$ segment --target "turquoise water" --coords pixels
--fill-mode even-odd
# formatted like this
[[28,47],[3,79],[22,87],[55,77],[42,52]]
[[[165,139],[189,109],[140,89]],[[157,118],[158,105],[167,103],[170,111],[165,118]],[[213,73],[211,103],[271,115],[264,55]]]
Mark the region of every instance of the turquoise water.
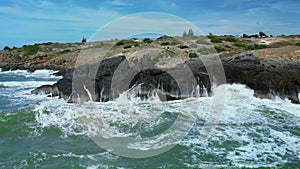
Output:
[[[30,94],[30,90],[42,84],[52,84],[61,77],[51,76],[52,71],[39,71],[32,74],[22,71],[0,72],[0,168],[244,168],[298,168],[300,164],[300,106],[290,103],[286,100],[277,99],[271,100],[259,99],[252,97],[253,91],[242,85],[235,84],[226,86],[226,97],[224,110],[221,114],[217,125],[214,131],[208,139],[204,141],[199,140],[211,101],[211,97],[199,98],[192,98],[185,101],[186,107],[182,108],[183,101],[161,102],[155,98],[149,101],[142,101],[130,97],[126,97],[112,102],[100,103],[88,103],[81,105],[69,104],[59,98],[48,98],[42,95],[34,96]],[[128,158],[111,153],[96,144],[93,139],[93,134],[100,133],[111,139],[120,135],[135,138],[148,138],[162,133],[172,126],[182,110],[186,115],[191,112],[197,119],[192,128],[182,140],[177,144],[170,139],[154,143],[160,146],[174,145],[172,149],[156,156],[145,158]],[[145,151],[148,147],[144,144],[138,144],[133,148]],[[182,128],[186,126],[185,122],[181,123]],[[180,129],[172,134],[180,133]]]

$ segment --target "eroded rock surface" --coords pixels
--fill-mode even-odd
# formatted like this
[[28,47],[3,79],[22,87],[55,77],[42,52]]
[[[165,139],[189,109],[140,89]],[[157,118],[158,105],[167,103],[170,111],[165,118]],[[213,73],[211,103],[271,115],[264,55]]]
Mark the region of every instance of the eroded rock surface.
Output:
[[[81,101],[87,101],[92,99],[94,101],[106,101],[111,100],[119,96],[119,94],[125,91],[131,87],[138,84],[142,84],[141,95],[145,95],[150,90],[160,90],[164,95],[163,100],[168,100],[184,98],[189,96],[195,89],[194,83],[185,81],[188,75],[183,74],[181,78],[174,79],[173,73],[187,65],[191,71],[197,84],[201,87],[201,92],[205,88],[210,95],[211,91],[211,81],[204,65],[200,59],[192,59],[175,67],[163,69],[143,68],[132,68],[124,56],[118,56],[103,60],[99,63],[84,66],[66,71],[62,79],[52,86],[53,90],[49,90],[49,86],[41,88],[47,94],[51,91],[55,91],[52,95],[60,96],[66,99],[71,96],[70,102],[76,102],[79,97]],[[284,98],[288,98],[291,102],[300,104],[298,96],[300,85],[300,61],[288,62],[265,58],[261,58],[251,54],[241,54],[235,58],[228,54],[220,56],[225,73],[227,83],[239,83],[244,84],[255,91],[255,96],[262,98],[270,98],[277,96]],[[187,88],[183,90],[179,83],[183,83]],[[32,93],[38,93],[36,91]]]

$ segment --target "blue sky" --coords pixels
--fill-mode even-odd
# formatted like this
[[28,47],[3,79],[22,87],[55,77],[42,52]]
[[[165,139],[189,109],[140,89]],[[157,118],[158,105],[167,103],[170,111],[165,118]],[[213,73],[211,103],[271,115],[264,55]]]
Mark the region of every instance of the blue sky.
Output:
[[[171,14],[185,19],[191,22],[201,29],[206,35],[210,32],[216,34],[227,34],[240,35],[244,33],[250,34],[262,31],[268,34],[276,35],[287,34],[299,34],[300,26],[299,18],[300,14],[300,0],[194,0],[114,0],[95,0],[87,1],[67,0],[63,1],[57,0],[9,0],[0,2],[0,50],[6,45],[19,47],[25,44],[31,44],[45,42],[73,42],[80,41],[83,36],[88,38],[100,28],[113,21],[123,16],[146,12],[159,12]],[[114,38],[115,34],[110,34],[106,38]]]

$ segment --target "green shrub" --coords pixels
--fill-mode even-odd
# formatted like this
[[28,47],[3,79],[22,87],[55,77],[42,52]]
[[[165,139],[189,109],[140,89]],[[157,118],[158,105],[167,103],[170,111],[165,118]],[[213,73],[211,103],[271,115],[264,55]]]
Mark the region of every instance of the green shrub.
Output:
[[255,47],[252,45],[250,45],[246,47],[246,50],[255,50]]
[[135,48],[136,47],[140,46],[139,43],[134,43]]
[[214,43],[222,43],[222,40],[218,39],[211,39],[211,42]]
[[178,47],[181,49],[183,49],[190,48],[186,45],[180,45]]
[[152,43],[154,41],[149,38],[146,38],[142,40],[144,41],[142,42],[147,43]]
[[224,41],[231,42],[237,42],[239,40],[233,37],[227,37],[223,39]]
[[211,41],[213,43],[222,43],[222,38],[214,35],[210,35],[208,36],[207,36]]
[[298,42],[297,41],[296,46],[300,46],[300,42]]
[[126,43],[122,40],[118,42],[115,44],[118,46],[124,45]]
[[250,50],[263,49],[269,47],[267,45],[259,44],[253,44],[255,45],[251,45],[247,46],[246,50]]
[[161,45],[166,46],[164,45],[169,45],[171,43],[167,42],[162,42]]
[[195,53],[189,53],[189,57],[192,58],[197,58],[199,56]]
[[170,45],[174,45],[173,46],[178,44],[178,42],[174,41],[173,40],[170,44]]
[[27,46],[23,45],[26,47],[23,47],[24,52],[25,50],[25,55],[29,56],[27,55],[33,55],[37,53],[40,49],[39,46],[35,45],[31,45]]
[[218,38],[212,38],[209,40],[213,43],[222,43],[222,40]]
[[221,47],[216,46],[215,48],[217,52],[218,53],[222,53],[220,52],[226,51],[226,49]]
[[126,46],[125,44],[124,49],[127,49],[133,47],[129,44],[127,45]]
[[232,45],[234,46],[242,48],[245,48],[246,46],[247,45],[241,42],[237,42]]
[[262,44],[258,45],[256,44],[254,45],[256,49],[263,49],[269,47],[266,45]]

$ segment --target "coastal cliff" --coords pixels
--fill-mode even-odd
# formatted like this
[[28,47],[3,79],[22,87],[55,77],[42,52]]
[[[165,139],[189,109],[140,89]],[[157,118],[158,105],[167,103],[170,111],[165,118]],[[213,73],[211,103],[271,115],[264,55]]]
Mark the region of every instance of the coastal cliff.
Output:
[[[278,96],[281,98],[288,98],[293,103],[299,103],[298,95],[300,86],[300,61],[286,62],[273,59],[269,59],[258,57],[252,54],[242,54],[233,58],[229,55],[223,55],[221,58],[225,73],[227,83],[238,83],[247,85],[249,88],[253,89],[256,97],[273,99],[273,97]],[[42,91],[48,94],[52,93],[53,96],[59,96],[68,99],[71,94],[75,97],[70,102],[76,101],[76,97],[80,97],[82,101],[88,101],[89,97],[83,85],[83,83],[92,94],[93,101],[106,101],[114,99],[119,96],[111,92],[112,86],[112,80],[114,73],[121,62],[126,64],[126,56],[119,56],[107,59],[95,64],[82,66],[81,68],[76,69],[76,73],[86,77],[90,67],[97,68],[97,73],[94,81],[78,83],[73,81],[74,69],[67,70],[62,79],[52,86],[43,86],[33,91],[32,93],[37,94]],[[129,87],[117,92],[121,93],[133,86],[139,84],[143,84],[144,89],[140,95],[145,95],[153,90],[158,89],[165,94],[165,99],[168,100],[183,98],[186,96],[181,95],[178,85],[172,76],[168,73],[172,68],[168,68],[164,69],[147,69],[136,74],[134,78],[131,81]],[[211,94],[211,87],[212,85],[204,65],[200,59],[192,59],[185,62],[189,67],[202,91],[204,87],[209,94]],[[123,79],[119,79],[119,83],[123,83]],[[189,92],[192,93],[192,87]],[[203,91],[200,94],[204,95]],[[182,76],[183,79],[187,77]]]
[[[89,100],[98,101],[107,101],[116,98],[121,93],[136,85],[141,85],[140,97],[146,97],[154,91],[160,95],[162,100],[169,100],[185,98],[191,96],[197,87],[200,96],[209,95],[212,93],[212,86],[214,85],[201,59],[202,55],[208,57],[218,55],[222,64],[226,78],[226,83],[237,83],[244,84],[254,90],[254,96],[262,98],[273,98],[276,96],[289,99],[293,103],[299,103],[298,97],[300,85],[300,50],[298,36],[284,37],[251,39],[239,38],[231,36],[214,36],[207,37],[171,37],[165,36],[155,39],[134,39],[117,41],[117,40],[83,43],[72,43],[66,44],[50,43],[38,44],[0,51],[0,66],[3,71],[18,69],[25,69],[29,71],[34,71],[38,69],[46,69],[59,70],[58,75],[63,75],[63,78],[53,85],[42,86],[32,91],[35,94],[43,93],[53,96],[59,96],[71,102],[77,102],[79,97],[84,102]],[[185,91],[180,90],[178,80],[183,82],[186,78],[183,74],[182,79],[174,79],[170,73],[176,69],[185,67],[187,65],[197,83],[189,85]],[[100,59],[90,54],[94,49],[98,52],[105,51],[105,56]],[[116,71],[121,65],[123,66],[122,74],[117,77],[117,82],[112,84],[113,78],[116,78]],[[131,69],[131,63],[143,63],[142,69],[138,70]],[[78,55],[84,58],[80,62],[76,61]],[[92,70],[95,71],[93,77],[89,76]],[[74,74],[78,75],[74,81]],[[135,75],[129,78],[130,73]],[[121,84],[126,82],[125,87]]]

